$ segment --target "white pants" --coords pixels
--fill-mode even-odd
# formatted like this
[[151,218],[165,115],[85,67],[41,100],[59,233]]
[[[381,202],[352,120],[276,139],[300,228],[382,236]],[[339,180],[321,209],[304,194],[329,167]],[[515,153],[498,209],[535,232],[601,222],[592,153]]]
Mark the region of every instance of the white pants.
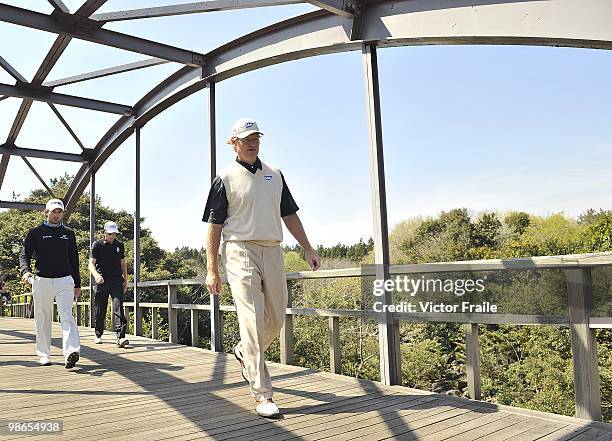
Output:
[[63,353],[65,358],[72,352],[80,353],[80,340],[75,319],[72,312],[72,304],[74,300],[74,282],[72,276],[57,278],[47,278],[34,276],[32,286],[32,292],[34,300],[34,312],[36,336],[36,351],[39,356],[50,356],[53,307],[54,298],[56,302],[60,318],[63,337]]

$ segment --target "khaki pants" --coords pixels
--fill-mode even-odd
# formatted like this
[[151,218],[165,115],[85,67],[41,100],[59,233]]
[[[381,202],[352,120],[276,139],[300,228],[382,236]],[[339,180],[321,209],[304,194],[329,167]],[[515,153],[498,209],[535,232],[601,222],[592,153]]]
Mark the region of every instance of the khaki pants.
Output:
[[224,243],[223,252],[228,278],[237,312],[241,339],[238,346],[242,353],[250,384],[251,394],[255,399],[272,398],[273,392],[270,376],[266,366],[264,353],[274,338],[278,336],[283,325],[288,295],[282,250],[280,246],[263,246],[249,242],[229,241]]

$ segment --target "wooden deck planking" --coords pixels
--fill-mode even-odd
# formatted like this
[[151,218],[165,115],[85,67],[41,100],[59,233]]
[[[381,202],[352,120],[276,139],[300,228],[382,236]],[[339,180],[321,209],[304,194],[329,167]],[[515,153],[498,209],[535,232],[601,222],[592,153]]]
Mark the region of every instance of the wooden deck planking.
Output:
[[[92,329],[81,328],[81,360],[75,369],[68,371],[63,367],[58,326],[54,324],[52,367],[39,367],[34,352],[33,320],[0,318],[0,411],[3,419],[62,419],[64,424],[64,435],[52,439],[116,439],[119,432],[122,440],[194,439],[305,440],[366,440],[394,439],[440,441],[500,441],[535,440],[612,441],[612,425],[595,425],[585,421],[535,412],[531,413],[467,400],[461,400],[400,387],[387,387],[378,383],[312,371],[308,369],[271,363],[269,367],[275,387],[275,398],[283,413],[283,419],[267,420],[257,416],[239,365],[231,354],[220,354],[200,349],[130,336],[131,349],[118,349],[110,337],[103,345],[94,345]],[[22,439],[21,435],[1,439]]]

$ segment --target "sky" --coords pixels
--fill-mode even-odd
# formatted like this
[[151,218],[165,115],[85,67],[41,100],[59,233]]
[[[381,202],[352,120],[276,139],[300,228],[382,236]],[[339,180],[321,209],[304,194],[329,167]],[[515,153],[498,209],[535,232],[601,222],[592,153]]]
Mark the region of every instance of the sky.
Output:
[[[466,207],[470,212],[520,210],[539,215],[561,212],[574,217],[590,208],[611,209],[612,171],[612,52],[584,49],[511,46],[458,46],[384,47],[378,52],[389,227],[413,216],[433,216],[451,208]],[[254,117],[263,133],[260,158],[281,168],[300,209],[299,213],[312,244],[353,243],[372,236],[369,155],[361,52],[348,52],[294,61],[257,70],[217,84],[217,129],[218,169],[234,160],[233,150],[224,143],[235,120],[242,117]],[[208,189],[208,90],[203,90],[185,99],[147,124],[141,131],[141,215],[162,247],[169,250],[179,246],[203,247],[206,227],[201,219]],[[265,25],[313,10],[311,5],[286,6],[109,23],[106,28],[205,53],[215,47]],[[131,105],[180,66],[168,64],[58,88],[58,92]],[[134,211],[134,138],[129,138],[97,173],[96,190],[105,206]],[[0,22],[0,55],[30,80],[54,40],[54,35]],[[49,76],[51,80],[147,58],[139,55],[73,39]],[[80,153],[80,149],[45,103],[35,103],[16,142],[17,146]],[[60,106],[60,110],[87,147],[93,147],[118,116]],[[19,157],[12,157],[0,194],[2,201],[22,197],[41,185]],[[35,158],[30,160],[45,179],[76,172],[79,165]],[[0,102],[0,140],[6,138],[21,100],[10,98]],[[165,1],[109,0],[99,12],[169,4]],[[52,7],[45,1],[12,0],[8,3],[50,14]],[[13,84],[13,78],[0,69],[0,83]],[[77,0],[63,0],[73,12],[82,3]],[[296,243],[285,230],[285,244]]]

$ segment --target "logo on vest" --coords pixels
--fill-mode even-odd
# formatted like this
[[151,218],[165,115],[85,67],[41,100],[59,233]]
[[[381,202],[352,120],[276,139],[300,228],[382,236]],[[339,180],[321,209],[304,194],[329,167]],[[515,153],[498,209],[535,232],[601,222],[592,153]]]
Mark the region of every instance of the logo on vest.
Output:
[[264,178],[267,182],[268,181],[272,180],[272,175],[265,175]]

